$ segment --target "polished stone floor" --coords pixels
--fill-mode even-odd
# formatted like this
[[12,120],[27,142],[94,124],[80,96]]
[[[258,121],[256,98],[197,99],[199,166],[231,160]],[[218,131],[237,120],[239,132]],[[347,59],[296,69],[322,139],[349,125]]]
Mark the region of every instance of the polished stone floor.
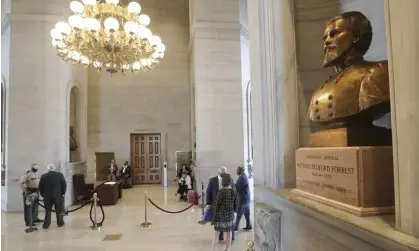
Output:
[[[104,207],[106,217],[103,228],[99,231],[90,230],[91,223],[89,219],[89,208],[85,207],[65,217],[66,225],[62,228],[56,227],[54,214],[51,227],[47,230],[39,229],[38,232],[26,233],[22,213],[2,213],[1,250],[8,251],[85,251],[119,251],[132,251],[147,250],[166,251],[172,250],[187,251],[198,251],[211,250],[211,242],[214,235],[213,228],[208,224],[203,226],[196,223],[201,218],[201,210],[195,206],[182,214],[169,214],[162,212],[148,204],[149,220],[153,224],[151,229],[144,229],[139,226],[144,220],[145,205],[144,200],[144,192],[148,191],[150,198],[159,206],[171,211],[179,210],[186,207],[189,203],[175,201],[175,188],[171,187],[166,189],[159,186],[139,186],[129,190],[124,190],[123,198],[114,206],[108,206]],[[245,251],[247,247],[247,242],[253,239],[253,232],[238,232],[236,241],[230,249],[232,251]],[[104,240],[107,235],[121,235],[119,240]],[[220,242],[218,250],[224,250],[225,244]],[[43,217],[42,211],[39,217]]]

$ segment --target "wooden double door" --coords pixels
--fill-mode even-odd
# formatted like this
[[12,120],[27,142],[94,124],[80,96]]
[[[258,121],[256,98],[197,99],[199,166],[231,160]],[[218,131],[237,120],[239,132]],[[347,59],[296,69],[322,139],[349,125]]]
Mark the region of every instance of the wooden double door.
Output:
[[162,181],[161,141],[161,134],[131,134],[131,160],[133,171],[133,184],[160,184]]

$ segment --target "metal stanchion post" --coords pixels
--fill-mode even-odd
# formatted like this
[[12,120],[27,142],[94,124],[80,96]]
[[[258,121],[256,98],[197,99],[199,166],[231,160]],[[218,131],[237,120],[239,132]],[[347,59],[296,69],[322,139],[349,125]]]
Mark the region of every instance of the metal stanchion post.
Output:
[[98,228],[97,219],[97,204],[98,198],[97,193],[94,193],[93,196],[93,206],[94,218],[94,222],[92,227],[90,228],[93,230],[99,230],[100,228],[99,226]]
[[205,199],[204,186],[204,182],[201,182],[201,197],[202,203],[201,201],[202,205],[201,203],[202,207],[202,215],[204,215],[205,211],[205,202],[204,204]]
[[252,248],[254,247],[254,242],[253,241],[249,241],[248,243],[248,247],[247,251],[256,251]]
[[141,224],[141,227],[144,228],[149,228],[153,225],[152,224],[151,222],[148,222],[147,215],[147,208],[148,194],[146,190],[145,195],[145,222]]

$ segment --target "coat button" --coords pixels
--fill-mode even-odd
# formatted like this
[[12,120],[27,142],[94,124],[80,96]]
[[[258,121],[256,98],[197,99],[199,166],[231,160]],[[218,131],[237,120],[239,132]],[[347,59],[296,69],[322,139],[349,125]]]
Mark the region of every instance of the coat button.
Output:
[[317,109],[316,107],[315,112],[318,113],[319,111],[318,107]]
[[329,117],[333,117],[333,113],[331,112],[329,112],[328,115]]
[[328,108],[332,108],[332,103],[329,103],[328,106]]
[[315,104],[318,105],[319,101],[317,100],[316,99]]
[[316,120],[320,120],[320,116],[318,114],[316,117]]
[[330,100],[332,100],[333,96],[332,98],[332,95],[329,95],[328,98]]

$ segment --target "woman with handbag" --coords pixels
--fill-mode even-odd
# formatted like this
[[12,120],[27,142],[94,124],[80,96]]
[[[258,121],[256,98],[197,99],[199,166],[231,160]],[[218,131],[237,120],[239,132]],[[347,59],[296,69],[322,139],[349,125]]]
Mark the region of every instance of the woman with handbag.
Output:
[[234,229],[235,223],[234,218],[234,214],[237,209],[237,193],[235,189],[231,186],[232,182],[232,177],[228,174],[224,174],[222,177],[222,187],[219,191],[212,209],[213,211],[213,215],[211,224],[214,226],[215,234],[213,242],[213,250],[216,250],[216,246],[218,242],[220,232],[226,233],[226,251],[228,251],[231,245],[232,241],[232,232]]

